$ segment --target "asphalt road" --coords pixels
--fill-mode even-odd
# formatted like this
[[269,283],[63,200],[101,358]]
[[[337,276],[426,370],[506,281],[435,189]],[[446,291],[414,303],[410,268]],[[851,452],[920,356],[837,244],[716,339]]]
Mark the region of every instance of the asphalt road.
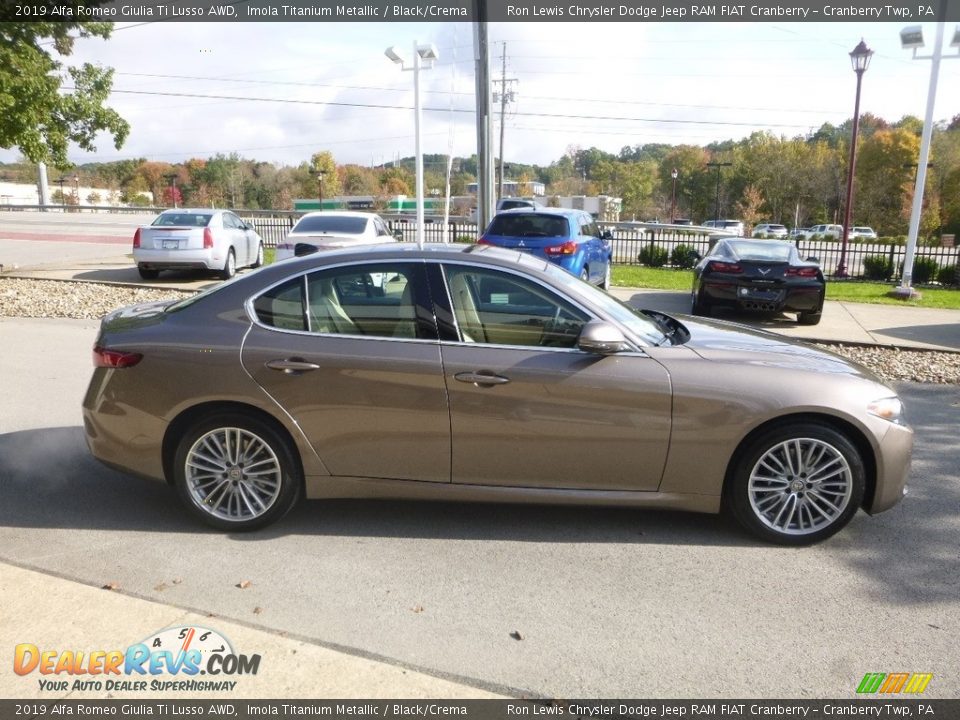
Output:
[[722,517],[650,511],[311,500],[271,529],[253,534],[223,535],[205,530],[186,517],[169,488],[112,471],[91,460],[84,443],[79,408],[90,370],[89,353],[97,324],[88,321],[0,319],[0,394],[0,559],[100,587],[112,581],[129,594],[244,622],[495,689],[556,697],[850,697],[865,672],[933,672],[928,697],[960,695],[960,602],[960,487],[960,391],[950,386],[901,385],[918,438],[910,494],[899,507],[873,518],[860,514],[838,537],[809,549],[787,549],[759,544]]

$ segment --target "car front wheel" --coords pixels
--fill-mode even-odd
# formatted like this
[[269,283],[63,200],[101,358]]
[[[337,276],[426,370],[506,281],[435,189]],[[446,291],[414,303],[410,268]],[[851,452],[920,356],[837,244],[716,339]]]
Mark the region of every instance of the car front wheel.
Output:
[[600,286],[604,290],[609,290],[611,286],[611,282],[612,270],[611,262],[608,260],[606,267],[604,278]]
[[251,267],[255,269],[261,267],[264,262],[264,247],[262,242],[258,243],[258,248],[256,258],[254,262]]
[[220,530],[243,531],[257,529],[276,521],[290,510],[299,498],[302,484],[301,471],[287,440],[269,424],[257,418],[232,413],[209,416],[194,424],[180,439],[174,458],[174,482],[181,500],[192,514],[208,524]]
[[725,488],[725,499],[734,516],[745,528],[765,540],[786,545],[805,545],[820,541],[836,533],[850,521],[863,500],[866,474],[863,460],[858,450],[845,435],[829,427],[810,423],[790,423],[762,433],[745,448],[732,470]]

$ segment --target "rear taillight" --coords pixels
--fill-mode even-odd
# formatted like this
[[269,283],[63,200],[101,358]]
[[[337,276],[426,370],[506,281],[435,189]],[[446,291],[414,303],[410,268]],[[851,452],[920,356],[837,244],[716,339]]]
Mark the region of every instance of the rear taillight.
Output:
[[486,245],[492,245],[493,243],[488,239],[484,236],[480,236],[477,241],[477,244]]
[[203,235],[203,245],[204,249],[210,249],[214,247],[214,241],[212,232],[210,228],[205,228]]
[[576,242],[572,241],[568,241],[559,245],[547,247],[544,251],[548,255],[552,256],[571,255],[576,253],[578,248]]
[[137,228],[134,235],[133,240],[133,248],[136,249],[141,247],[141,229]]
[[95,367],[102,368],[124,368],[133,366],[139,363],[143,357],[142,353],[129,352],[106,349],[97,345],[93,350],[93,362]]
[[814,267],[802,267],[800,268],[789,268],[785,270],[784,275],[790,277],[790,276],[799,277],[808,277],[810,278],[817,277],[818,273],[818,269]]
[[743,272],[742,267],[738,264],[719,261],[711,261],[708,266],[708,271],[727,274],[740,274]]

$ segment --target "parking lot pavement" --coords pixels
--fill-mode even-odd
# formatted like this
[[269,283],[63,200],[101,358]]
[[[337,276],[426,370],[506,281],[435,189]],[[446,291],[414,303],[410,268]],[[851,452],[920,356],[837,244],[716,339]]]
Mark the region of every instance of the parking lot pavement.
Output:
[[[811,548],[795,549],[759,544],[721,516],[616,509],[345,501],[308,501],[275,526],[253,534],[221,534],[204,529],[186,516],[168,487],[103,468],[87,453],[77,407],[89,374],[91,327],[82,320],[3,320],[4,425],[0,433],[0,564],[0,645],[43,639],[54,647],[88,647],[137,639],[192,612],[214,628],[252,628],[266,635],[237,635],[236,645],[254,651],[281,635],[360,659],[385,661],[383,672],[407,687],[397,668],[462,683],[450,692],[473,696],[478,689],[555,697],[854,697],[864,672],[923,671],[935,674],[925,696],[957,697],[960,576],[956,575],[960,529],[956,458],[960,455],[960,390],[953,386],[900,385],[918,439],[908,497],[894,509],[872,518],[861,514],[835,538]],[[318,684],[305,694],[321,694],[330,673],[321,665],[301,676]],[[289,658],[297,647],[283,646],[263,656]],[[16,605],[17,582],[36,586]],[[37,571],[27,580],[9,564]],[[74,595],[64,580],[82,584],[84,592]],[[360,682],[358,696],[373,692]]]

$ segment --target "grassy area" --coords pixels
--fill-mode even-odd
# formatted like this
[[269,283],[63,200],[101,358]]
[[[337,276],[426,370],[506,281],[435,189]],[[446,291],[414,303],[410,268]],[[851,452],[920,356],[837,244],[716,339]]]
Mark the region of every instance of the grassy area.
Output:
[[276,249],[274,248],[264,248],[264,264],[267,265],[271,264],[275,261]]
[[[908,305],[919,307],[960,309],[960,289],[939,288],[919,287],[922,299],[907,301],[887,297],[887,293],[893,289],[894,284],[842,281],[827,281],[827,296],[828,300],[877,304]],[[685,291],[689,291],[692,286],[692,272],[688,270],[680,270],[634,266],[614,266],[612,276],[613,284],[617,286],[650,288]]]

